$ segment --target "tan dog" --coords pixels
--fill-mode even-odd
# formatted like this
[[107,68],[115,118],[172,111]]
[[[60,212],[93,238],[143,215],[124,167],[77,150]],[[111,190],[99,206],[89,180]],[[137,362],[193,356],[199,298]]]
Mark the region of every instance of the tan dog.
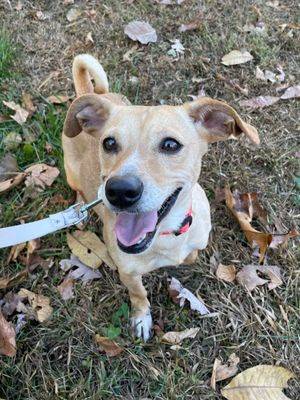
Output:
[[[179,106],[132,106],[124,96],[109,93],[107,77],[100,64],[90,55],[80,55],[75,58],[73,66],[74,81],[77,97],[68,110],[62,138],[66,173],[69,185],[87,202],[95,200],[99,189],[105,203],[95,210],[101,216],[104,226],[104,239],[111,255],[117,266],[121,280],[128,289],[133,309],[132,323],[136,335],[146,340],[150,337],[152,322],[147,294],[142,282],[142,275],[160,267],[195,261],[198,250],[206,248],[211,227],[209,203],[203,190],[197,182],[200,173],[202,156],[207,152],[207,143],[238,137],[243,131],[255,145],[260,142],[256,129],[243,121],[235,111],[225,103],[207,97]],[[91,77],[96,85],[93,89]]]

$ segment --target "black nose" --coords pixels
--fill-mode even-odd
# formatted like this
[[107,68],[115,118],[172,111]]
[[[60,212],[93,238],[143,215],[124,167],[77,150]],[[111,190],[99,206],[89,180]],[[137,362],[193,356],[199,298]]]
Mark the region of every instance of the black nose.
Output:
[[141,197],[143,190],[143,184],[141,180],[135,176],[131,175],[127,175],[120,177],[116,176],[107,180],[105,188],[105,193],[108,200],[112,205],[121,209],[125,209],[130,207],[136,203]]

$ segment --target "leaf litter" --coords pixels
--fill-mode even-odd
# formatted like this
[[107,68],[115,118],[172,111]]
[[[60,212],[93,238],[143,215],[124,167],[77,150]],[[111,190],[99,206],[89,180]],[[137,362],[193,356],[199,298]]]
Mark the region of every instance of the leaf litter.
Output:
[[[282,284],[281,271],[278,266],[268,265],[247,265],[242,268],[242,270],[237,273],[236,278],[238,282],[244,286],[250,291],[254,290],[258,286],[264,285],[264,284],[268,283],[268,289],[272,290],[281,285]],[[261,278],[257,273],[257,271],[264,275],[267,275],[270,281]]]
[[240,361],[239,357],[234,353],[232,353],[229,357],[227,362],[226,364],[222,364],[221,360],[217,358],[215,359],[210,384],[213,389],[216,390],[216,382],[218,382],[229,378],[235,376],[238,371],[238,365]]
[[126,25],[124,29],[124,33],[131,39],[135,41],[138,41],[143,44],[147,44],[151,42],[157,42],[157,35],[155,29],[148,23],[144,21],[137,21],[135,20]]
[[0,308],[0,354],[5,355],[11,357],[15,356],[16,352],[16,343],[15,336],[16,334],[14,329],[11,323],[6,320],[2,313]]
[[186,329],[182,331],[176,332],[178,331],[171,331],[164,334],[161,339],[166,342],[173,345],[179,345],[184,339],[191,338],[195,338],[200,329],[200,328],[196,327],[198,328],[192,328]]

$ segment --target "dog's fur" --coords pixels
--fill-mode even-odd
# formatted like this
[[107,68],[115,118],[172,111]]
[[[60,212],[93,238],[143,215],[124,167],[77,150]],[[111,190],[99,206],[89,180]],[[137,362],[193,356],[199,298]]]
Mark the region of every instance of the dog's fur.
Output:
[[[117,94],[109,93],[107,77],[101,65],[90,55],[80,55],[75,58],[73,66],[74,81],[77,97],[68,110],[62,137],[65,167],[68,183],[86,202],[95,200],[100,186],[105,205],[96,207],[96,211],[101,217],[104,227],[104,238],[110,254],[117,266],[121,280],[128,289],[133,309],[132,322],[136,335],[146,340],[150,337],[152,322],[147,294],[142,282],[142,275],[160,267],[195,261],[198,250],[206,247],[211,227],[209,203],[203,190],[197,182],[199,177],[202,157],[207,151],[208,143],[237,137],[244,132],[253,143],[258,144],[259,140],[256,129],[243,121],[235,111],[225,103],[205,97],[181,106],[132,106],[126,98]],[[144,212],[159,209],[165,200],[178,186],[183,187],[175,204],[158,226],[157,231],[150,247],[140,254],[127,254],[118,247],[114,230],[116,215],[113,208],[106,198],[104,187],[107,180],[115,175],[122,176],[126,174],[132,174],[140,178],[144,185],[144,192],[138,203],[137,212]],[[161,154],[158,150],[159,142],[166,137],[173,137],[184,145],[182,149],[177,155]],[[177,230],[191,206],[193,221],[188,231],[178,236],[172,235],[160,235],[161,232]],[[107,154],[102,150],[102,140],[109,136],[114,136],[123,149],[115,155]],[[93,88],[91,77],[95,84]]]

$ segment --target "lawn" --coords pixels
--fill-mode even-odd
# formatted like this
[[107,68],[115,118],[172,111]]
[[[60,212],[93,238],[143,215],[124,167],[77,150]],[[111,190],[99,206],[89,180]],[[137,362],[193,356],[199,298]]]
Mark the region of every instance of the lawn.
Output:
[[[262,285],[250,293],[243,286],[218,280],[212,268],[212,256],[224,264],[234,264],[239,271],[245,265],[258,262],[237,223],[224,203],[215,201],[215,191],[226,184],[245,192],[258,192],[261,203],[268,212],[269,224],[287,232],[299,223],[299,144],[299,102],[295,99],[281,101],[269,107],[252,111],[241,107],[239,101],[262,95],[277,96],[278,83],[256,79],[256,66],[273,72],[280,65],[290,86],[299,84],[299,5],[292,1],[203,0],[186,0],[180,4],[163,5],[153,0],[134,0],[74,1],[19,1],[10,0],[0,4],[0,19],[3,23],[0,33],[0,116],[10,116],[10,110],[3,104],[3,100],[21,104],[24,93],[31,94],[36,110],[23,126],[10,119],[0,122],[0,160],[8,152],[5,138],[14,131],[23,141],[10,150],[16,157],[20,171],[37,162],[57,167],[61,173],[52,186],[39,193],[31,193],[23,184],[0,196],[0,227],[42,218],[65,207],[60,201],[50,201],[59,194],[72,203],[74,196],[65,179],[60,138],[68,103],[53,105],[46,100],[49,95],[74,95],[71,72],[72,60],[76,54],[89,53],[98,58],[107,73],[112,91],[121,92],[134,104],[181,104],[196,96],[200,88],[204,88],[206,95],[226,101],[238,110],[244,118],[258,129],[262,144],[257,149],[245,140],[231,141],[211,145],[208,153],[204,156],[200,181],[211,203],[213,228],[208,246],[194,265],[158,270],[145,278],[155,324],[162,320],[165,331],[177,331],[192,327],[201,327],[197,337],[183,342],[180,349],[173,350],[156,336],[146,344],[130,337],[128,312],[129,298],[115,271],[101,267],[102,278],[86,286],[76,282],[75,298],[64,302],[56,289],[64,276],[58,262],[70,256],[64,231],[42,239],[38,255],[54,262],[50,269],[36,268],[23,283],[10,289],[15,293],[22,287],[49,297],[53,312],[52,316],[45,324],[30,320],[17,335],[17,355],[11,358],[0,355],[0,399],[28,400],[79,399],[134,399],[203,400],[223,398],[219,390],[230,381],[218,382],[216,392],[209,385],[215,357],[225,362],[233,352],[240,357],[239,372],[258,364],[280,365],[300,375],[300,319],[299,248],[297,240],[290,240],[287,245],[268,251],[266,262],[282,268],[283,284],[272,291]],[[168,280],[173,275],[194,293],[199,295],[215,316],[203,318],[185,307],[181,309],[168,295]],[[148,21],[157,31],[158,42],[141,46],[124,35],[124,25],[135,19]],[[126,350],[118,356],[110,358],[100,351],[94,341],[95,334],[107,335],[113,328],[115,339]],[[26,267],[22,259],[6,263],[10,249],[0,250],[0,277],[12,275]],[[221,58],[232,50],[248,50],[253,56],[253,60],[244,64],[227,67],[221,64]],[[300,400],[300,380],[293,379],[285,393],[291,399]],[[173,57],[169,52],[174,39],[179,39],[185,49],[183,54]],[[179,32],[179,26],[197,18],[200,22],[196,30]],[[73,6],[82,12],[75,21],[67,21],[66,14]],[[100,223],[94,217],[88,228],[101,235]],[[8,291],[0,290],[0,300]],[[10,319],[15,325],[17,316],[13,315]],[[89,32],[94,42],[87,40]]]

